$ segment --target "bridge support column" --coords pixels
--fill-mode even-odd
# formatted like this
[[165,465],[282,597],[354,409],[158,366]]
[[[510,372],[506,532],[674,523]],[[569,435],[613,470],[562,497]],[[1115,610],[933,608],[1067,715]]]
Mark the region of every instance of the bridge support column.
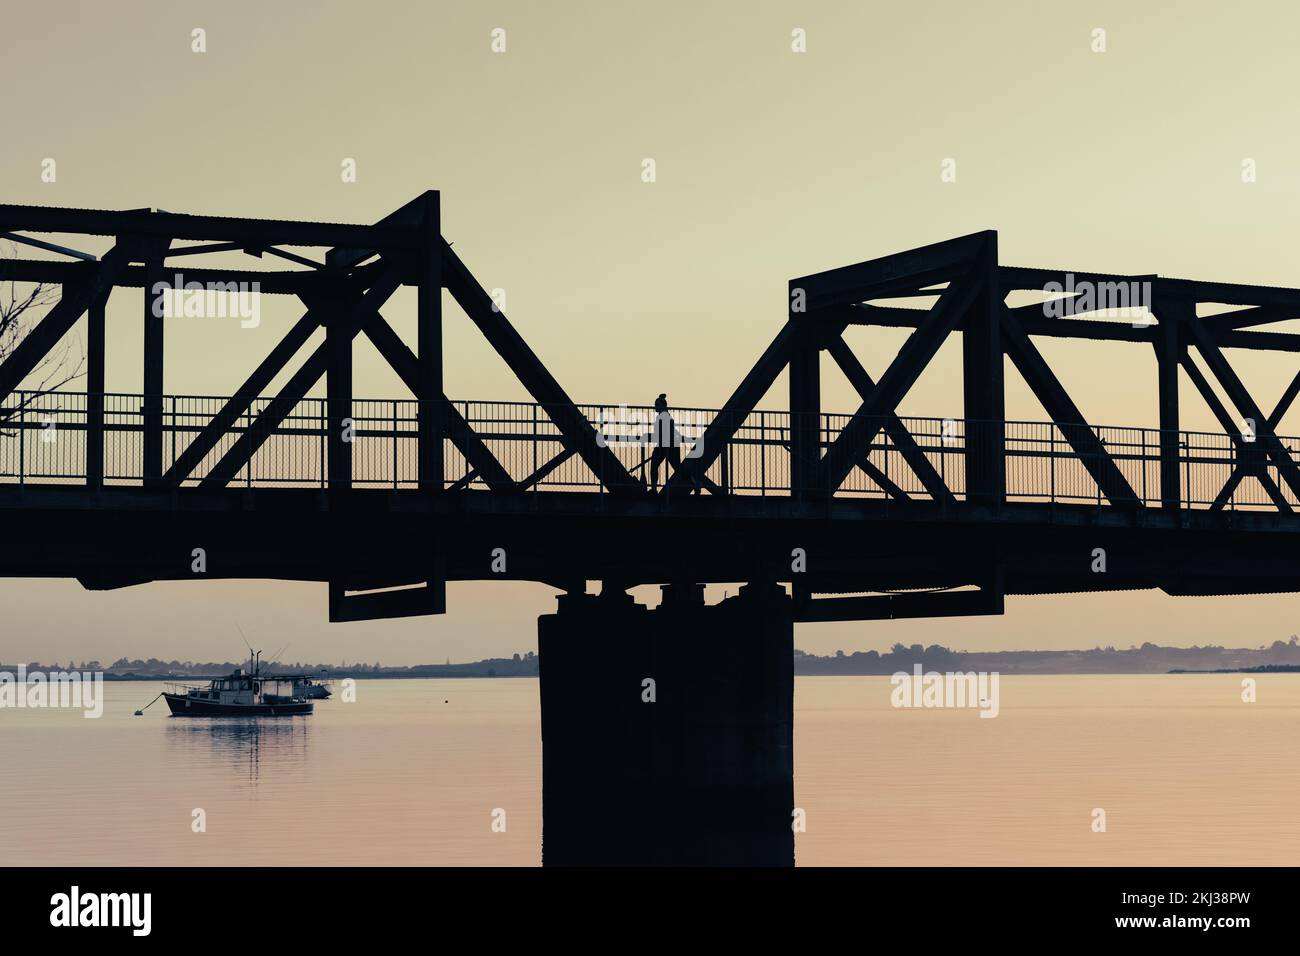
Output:
[[543,755],[543,861],[545,865],[793,865],[793,630],[791,601],[776,585],[748,585],[739,595],[712,606],[704,605],[702,585],[666,587],[662,605],[652,611],[626,595],[562,595],[556,613],[539,618]]

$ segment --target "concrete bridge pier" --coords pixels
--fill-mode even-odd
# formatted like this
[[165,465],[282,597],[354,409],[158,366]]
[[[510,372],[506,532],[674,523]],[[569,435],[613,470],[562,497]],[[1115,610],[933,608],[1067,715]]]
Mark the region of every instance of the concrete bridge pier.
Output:
[[623,592],[561,595],[556,613],[539,617],[540,686],[543,746],[543,865],[793,865],[793,604],[780,586],[754,583],[716,605],[705,606],[702,585],[666,585],[660,606],[651,610]]

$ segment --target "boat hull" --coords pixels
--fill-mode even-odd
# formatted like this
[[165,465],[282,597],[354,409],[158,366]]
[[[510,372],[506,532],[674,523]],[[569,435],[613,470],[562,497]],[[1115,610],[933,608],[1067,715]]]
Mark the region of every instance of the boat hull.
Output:
[[195,700],[184,695],[165,693],[164,697],[173,716],[192,717],[233,717],[266,716],[273,717],[306,715],[313,713],[314,705],[312,701],[303,701],[268,704],[224,704],[213,701]]

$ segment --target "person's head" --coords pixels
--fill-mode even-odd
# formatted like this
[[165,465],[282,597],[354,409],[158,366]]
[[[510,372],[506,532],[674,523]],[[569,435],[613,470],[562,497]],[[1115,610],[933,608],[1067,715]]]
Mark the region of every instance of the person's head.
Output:
[[660,393],[656,400],[654,406],[657,411],[664,411],[667,407],[666,393]]

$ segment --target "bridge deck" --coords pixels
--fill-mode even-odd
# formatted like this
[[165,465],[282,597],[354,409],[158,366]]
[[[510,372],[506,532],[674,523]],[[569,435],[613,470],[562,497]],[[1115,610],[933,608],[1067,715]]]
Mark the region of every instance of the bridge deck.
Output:
[[[1300,352],[1300,335],[1259,329],[1300,316],[1300,289],[1004,266],[991,229],[789,280],[787,319],[720,409],[673,409],[684,461],[665,487],[656,483],[652,409],[575,404],[442,234],[439,193],[428,190],[371,226],[0,205],[3,233],[46,257],[0,261],[0,280],[59,285],[59,298],[0,363],[0,506],[12,537],[0,552],[0,574],[73,574],[93,588],[201,574],[329,581],[332,620],[440,611],[447,579],[516,576],[572,588],[593,577],[619,587],[643,582],[789,581],[803,619],[862,619],[906,613],[998,613],[1003,594],[1159,586],[1173,593],[1290,590],[1300,572],[1288,546],[1300,503],[1300,441],[1275,433],[1300,391],[1299,372],[1268,412],[1222,354],[1227,349]],[[226,318],[207,295],[234,288],[297,299],[304,311],[230,397],[165,395],[165,322],[180,313]],[[1131,343],[1154,350],[1158,428],[1091,426],[1033,340],[1045,337]],[[443,310],[449,296],[534,402],[450,401],[444,391]],[[107,301],[124,288],[142,288],[143,394],[107,394]],[[896,408],[952,336],[961,337],[961,417],[901,418]],[[85,316],[87,393],[20,391]],[[367,400],[354,397],[353,343],[364,336],[414,399]],[[844,336],[858,325],[909,330],[877,381]],[[1005,421],[1005,371],[1009,361],[1045,411],[1048,422]],[[829,358],[862,401],[852,414],[824,414],[820,369]],[[827,598],[857,590],[978,587],[978,598]],[[1195,388],[1223,432],[1180,430],[1182,380]],[[382,314],[399,288],[415,290],[415,341],[408,345]],[[756,409],[784,373],[790,412]],[[114,236],[103,256],[79,248],[79,236]],[[267,271],[244,258],[269,255],[290,265]],[[418,593],[384,599],[410,582]]]
[[[318,399],[303,399],[230,482],[210,483],[203,465],[181,480],[144,482],[140,476],[140,396],[107,395],[103,484],[87,487],[84,394],[31,395],[9,413],[0,438],[0,507],[12,547],[0,550],[0,575],[75,577],[94,589],[194,577],[194,549],[203,549],[206,577],[344,582],[351,590],[399,586],[424,580],[532,580],[572,589],[593,578],[627,586],[644,583],[790,581],[809,596],[912,589],[996,588],[997,595],[1146,588],[1179,594],[1284,592],[1300,587],[1300,559],[1290,534],[1300,532],[1300,513],[1244,480],[1220,494],[1237,468],[1267,474],[1270,464],[1227,435],[1179,432],[1184,506],[1171,511],[1159,501],[1160,434],[1155,429],[1095,429],[1138,496],[1132,501],[1109,501],[1056,423],[1003,422],[1007,498],[993,503],[965,498],[966,437],[980,425],[953,419],[904,419],[908,432],[952,496],[932,495],[883,425],[855,479],[830,496],[790,487],[789,414],[752,412],[707,474],[714,485],[696,496],[681,488],[619,496],[568,456],[541,405],[456,402],[457,410],[511,474],[512,486],[490,489],[449,440],[441,493],[417,488],[414,401],[354,402],[352,487],[332,487]],[[644,475],[648,410],[590,407],[589,421],[630,471]],[[164,402],[170,461],[176,461],[222,400],[176,396]],[[687,444],[711,422],[710,410],[673,410]],[[852,617],[905,616],[895,608],[877,612],[856,607]],[[824,415],[823,440],[833,440],[839,416]],[[229,446],[247,431],[241,422],[222,441]],[[807,556],[804,571],[793,570],[796,551]]]
[[[342,498],[315,490],[274,488],[173,491],[118,487],[94,491],[56,485],[0,486],[0,510],[12,547],[0,550],[0,576],[75,577],[94,589],[161,580],[194,580],[193,549],[204,549],[203,577],[346,581],[354,589],[395,586],[427,578],[435,560],[447,580],[531,580],[569,589],[592,579],[618,583],[788,581],[820,594],[984,585],[992,567],[1001,568],[1006,595],[1153,588],[1184,594],[1289,591],[1300,587],[1300,558],[1291,535],[1300,531],[1297,516],[1256,512],[1190,512],[1175,517],[1153,509],[1125,510],[1082,504],[1014,503],[1000,507],[857,499],[812,502],[776,497],[621,498],[589,492],[490,493],[472,490],[433,496],[414,490],[357,490]],[[792,574],[795,548],[807,555],[806,573]],[[1108,555],[1104,571],[1094,570],[1098,548]]]

